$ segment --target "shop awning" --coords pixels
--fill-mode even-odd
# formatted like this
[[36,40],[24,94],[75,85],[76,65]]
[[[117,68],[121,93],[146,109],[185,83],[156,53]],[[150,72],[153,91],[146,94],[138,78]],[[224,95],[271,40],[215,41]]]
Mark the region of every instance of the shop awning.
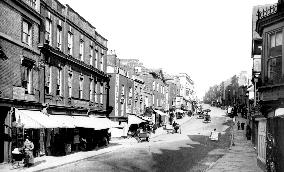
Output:
[[98,130],[110,128],[112,127],[112,123],[111,122],[108,118],[100,117],[96,117],[90,116],[92,117],[84,116],[73,116],[74,120],[74,124],[76,127],[89,128],[94,128],[92,129]]
[[38,110],[25,110],[15,109],[15,114],[16,120],[15,125],[16,127],[31,128],[36,128],[34,129],[43,128],[57,128],[59,124],[55,121],[52,120],[46,115],[40,111]]
[[110,120],[108,118],[100,117],[89,117],[94,119],[91,119],[95,122],[95,126],[94,129],[97,130],[110,128],[115,127],[114,123]]
[[75,128],[74,118],[72,116],[64,115],[49,115],[49,117],[52,121],[56,121],[58,125],[57,128]]
[[140,118],[135,115],[128,115],[128,125],[135,124],[139,124],[143,122],[147,122],[146,121]]
[[169,116],[169,115],[159,110],[154,110],[155,112],[162,116]]
[[37,129],[40,128],[73,128],[77,127],[86,128],[92,128],[96,130],[98,130],[110,128],[115,127],[115,125],[112,121],[107,118],[103,117],[87,116],[79,116],[57,115],[47,115],[38,110],[22,110],[16,109],[15,112],[16,120],[15,125],[16,127],[31,128]]

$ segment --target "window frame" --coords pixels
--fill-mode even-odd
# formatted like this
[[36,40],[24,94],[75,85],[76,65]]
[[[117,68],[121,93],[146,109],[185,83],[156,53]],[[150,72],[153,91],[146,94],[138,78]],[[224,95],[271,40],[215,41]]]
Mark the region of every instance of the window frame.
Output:
[[63,85],[62,80],[63,82],[63,71],[61,67],[57,67],[57,76],[56,80],[57,78],[56,89],[56,95],[61,96],[63,96],[63,88],[62,90]]
[[81,38],[80,40],[79,47],[80,45],[79,52],[79,57],[81,61],[84,61],[84,42]]
[[30,59],[26,58],[25,57],[22,61],[21,68],[22,68],[21,73],[21,75],[22,79],[21,77],[22,83],[21,85],[24,89],[25,87],[25,94],[31,94],[35,93],[33,91],[33,73],[34,61]]
[[104,90],[104,85],[102,82],[100,85],[100,103],[103,104],[103,100]]
[[94,79],[90,78],[89,91],[89,99],[92,103],[94,100]]
[[57,36],[56,34],[57,40],[57,42],[56,47],[60,50],[62,50],[62,27],[59,25],[57,25],[57,31],[56,32]]
[[78,95],[79,99],[83,99],[83,93],[84,81],[84,77],[82,76],[80,76],[79,81],[79,97]]
[[73,54],[73,33],[69,31],[68,30],[67,37],[67,53],[72,56]]
[[[45,40],[49,42],[47,43],[50,45],[52,45],[52,20],[50,18],[46,18],[45,21]],[[47,29],[48,28],[50,29]]]
[[94,50],[93,46],[90,46],[90,65],[93,66],[93,62]]
[[70,72],[68,74],[68,97],[71,98],[72,98],[72,94],[73,82],[73,74],[74,73]]
[[[22,34],[22,42],[27,45],[30,46],[32,45],[32,23],[27,20],[23,19],[22,22],[22,32],[21,30]],[[25,30],[24,24],[27,24],[27,30],[28,28],[27,32],[29,33],[27,33],[23,30]],[[23,39],[26,37],[23,35],[27,35],[26,39],[28,40]]]

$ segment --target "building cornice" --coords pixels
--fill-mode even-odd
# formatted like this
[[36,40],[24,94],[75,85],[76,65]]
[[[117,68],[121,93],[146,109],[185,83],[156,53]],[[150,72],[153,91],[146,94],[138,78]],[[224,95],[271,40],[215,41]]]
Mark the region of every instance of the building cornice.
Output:
[[284,21],[284,11],[281,11],[277,12],[273,14],[266,16],[257,20],[256,25],[256,32],[260,35],[262,35],[264,28],[265,28],[274,24]]

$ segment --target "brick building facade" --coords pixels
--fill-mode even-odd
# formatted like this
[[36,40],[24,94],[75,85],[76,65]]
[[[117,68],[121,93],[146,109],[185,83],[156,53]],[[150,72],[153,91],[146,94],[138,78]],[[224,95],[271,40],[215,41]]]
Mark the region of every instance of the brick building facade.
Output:
[[[75,141],[75,135],[79,136],[76,142],[79,141],[79,137],[85,137],[90,143],[99,144],[99,140],[92,139],[95,130],[107,129],[101,123],[108,123],[107,118],[95,118],[95,116],[103,117],[108,115],[112,110],[108,103],[109,83],[109,77],[106,73],[106,62],[107,40],[97,32],[95,28],[68,5],[62,5],[58,0],[19,0],[15,1],[5,0],[0,2],[0,107],[0,162],[8,162],[11,157],[12,148],[21,147],[25,135],[29,135],[35,144],[34,155],[39,156],[45,154],[49,155],[54,153],[62,155],[66,153],[64,146],[72,146],[72,150],[78,151]],[[73,129],[77,126],[85,129]]]
[[[40,98],[43,96],[39,86],[40,72],[39,60],[40,58],[40,52],[37,46],[39,42],[39,33],[41,22],[41,17],[39,13],[40,5],[39,0],[33,1],[17,1],[5,0],[0,2],[0,45],[1,49],[0,64],[0,134],[0,162],[9,162],[11,155],[11,148],[18,145],[11,145],[16,142],[10,142],[11,137],[16,131],[12,129],[13,115],[14,108],[35,109],[41,109]],[[23,140],[23,138],[18,138],[19,140]]]
[[[107,40],[97,33],[94,27],[77,13],[69,6],[64,6],[57,1],[47,0],[42,1],[41,14],[45,20],[44,41],[42,48],[43,56],[45,65],[44,76],[42,81],[44,86],[44,90],[45,94],[44,99],[44,103],[48,105],[50,113],[77,114],[87,115],[87,114],[98,114],[107,111],[107,91],[108,77],[106,74],[106,53],[107,49],[106,44]],[[64,112],[61,111],[63,106]]]

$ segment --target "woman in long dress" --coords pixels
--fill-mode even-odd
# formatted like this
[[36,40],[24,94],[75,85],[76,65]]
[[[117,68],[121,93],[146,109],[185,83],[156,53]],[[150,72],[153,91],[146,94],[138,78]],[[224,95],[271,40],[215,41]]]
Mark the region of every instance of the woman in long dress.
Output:
[[34,158],[33,153],[34,145],[32,141],[29,140],[31,139],[27,136],[23,147],[25,155],[24,158],[24,162],[25,166],[24,164],[25,167],[29,167],[33,165],[34,163]]

